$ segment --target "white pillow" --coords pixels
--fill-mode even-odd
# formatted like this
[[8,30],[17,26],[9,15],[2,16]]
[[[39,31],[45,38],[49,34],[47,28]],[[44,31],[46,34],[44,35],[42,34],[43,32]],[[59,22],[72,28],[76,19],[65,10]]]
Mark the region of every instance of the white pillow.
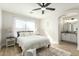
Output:
[[21,37],[30,36],[28,35],[33,35],[33,32],[21,32],[19,33]]

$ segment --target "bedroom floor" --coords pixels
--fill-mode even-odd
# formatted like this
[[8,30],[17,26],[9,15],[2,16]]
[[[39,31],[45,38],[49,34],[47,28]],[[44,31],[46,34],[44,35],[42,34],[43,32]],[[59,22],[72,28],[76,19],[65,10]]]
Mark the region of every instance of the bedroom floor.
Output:
[[17,46],[7,47],[9,48],[3,47],[0,51],[0,56],[16,56],[21,53],[21,49],[16,45]]
[[69,52],[74,56],[79,56],[79,51],[77,49],[77,45],[72,43],[66,42],[63,41],[62,43],[61,41],[59,45],[54,44],[53,46],[52,44],[52,47],[59,48]]
[[[54,48],[59,48],[59,49],[62,49],[71,53],[71,54],[75,56],[79,56],[79,51],[78,50],[76,50],[76,45],[75,44],[67,43],[67,42],[61,42],[61,44],[57,45],[55,44],[55,45],[52,45],[52,47],[49,48],[42,48],[42,49],[39,49],[39,52],[43,53],[43,51],[47,53],[49,52],[49,55],[51,51],[48,51],[48,50],[52,50],[52,47],[54,47]],[[8,48],[5,47],[0,50],[0,56],[18,56],[19,54],[21,54],[21,49],[16,45],[15,47],[8,47]],[[48,52],[47,51],[48,51]],[[50,55],[49,56],[50,56]]]

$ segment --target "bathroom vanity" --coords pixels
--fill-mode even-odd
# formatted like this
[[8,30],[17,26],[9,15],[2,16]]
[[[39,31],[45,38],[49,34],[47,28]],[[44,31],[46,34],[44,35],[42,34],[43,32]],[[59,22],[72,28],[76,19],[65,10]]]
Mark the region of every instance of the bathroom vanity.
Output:
[[61,29],[61,40],[64,41],[75,43],[77,43],[77,39],[78,35],[77,37],[78,29],[78,20],[75,18],[73,18],[69,17],[69,19],[62,19],[62,23],[60,24],[62,24]]
[[77,43],[77,33],[75,32],[61,32],[62,34],[61,33],[62,39],[61,40],[74,43]]

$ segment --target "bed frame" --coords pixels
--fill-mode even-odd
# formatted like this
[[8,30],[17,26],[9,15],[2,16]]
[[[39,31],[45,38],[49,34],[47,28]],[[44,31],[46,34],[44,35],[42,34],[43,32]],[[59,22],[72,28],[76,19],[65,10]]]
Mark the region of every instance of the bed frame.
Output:
[[34,32],[32,31],[18,31],[17,33],[17,37],[19,37],[21,32]]

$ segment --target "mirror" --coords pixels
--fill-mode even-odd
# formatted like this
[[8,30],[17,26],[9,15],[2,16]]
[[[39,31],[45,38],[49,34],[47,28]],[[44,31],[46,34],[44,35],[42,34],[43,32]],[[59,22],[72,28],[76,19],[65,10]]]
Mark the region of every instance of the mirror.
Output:
[[64,20],[63,27],[63,32],[76,32],[78,30],[77,25],[78,27],[77,21],[78,23],[78,19],[69,17],[70,18],[62,19]]

